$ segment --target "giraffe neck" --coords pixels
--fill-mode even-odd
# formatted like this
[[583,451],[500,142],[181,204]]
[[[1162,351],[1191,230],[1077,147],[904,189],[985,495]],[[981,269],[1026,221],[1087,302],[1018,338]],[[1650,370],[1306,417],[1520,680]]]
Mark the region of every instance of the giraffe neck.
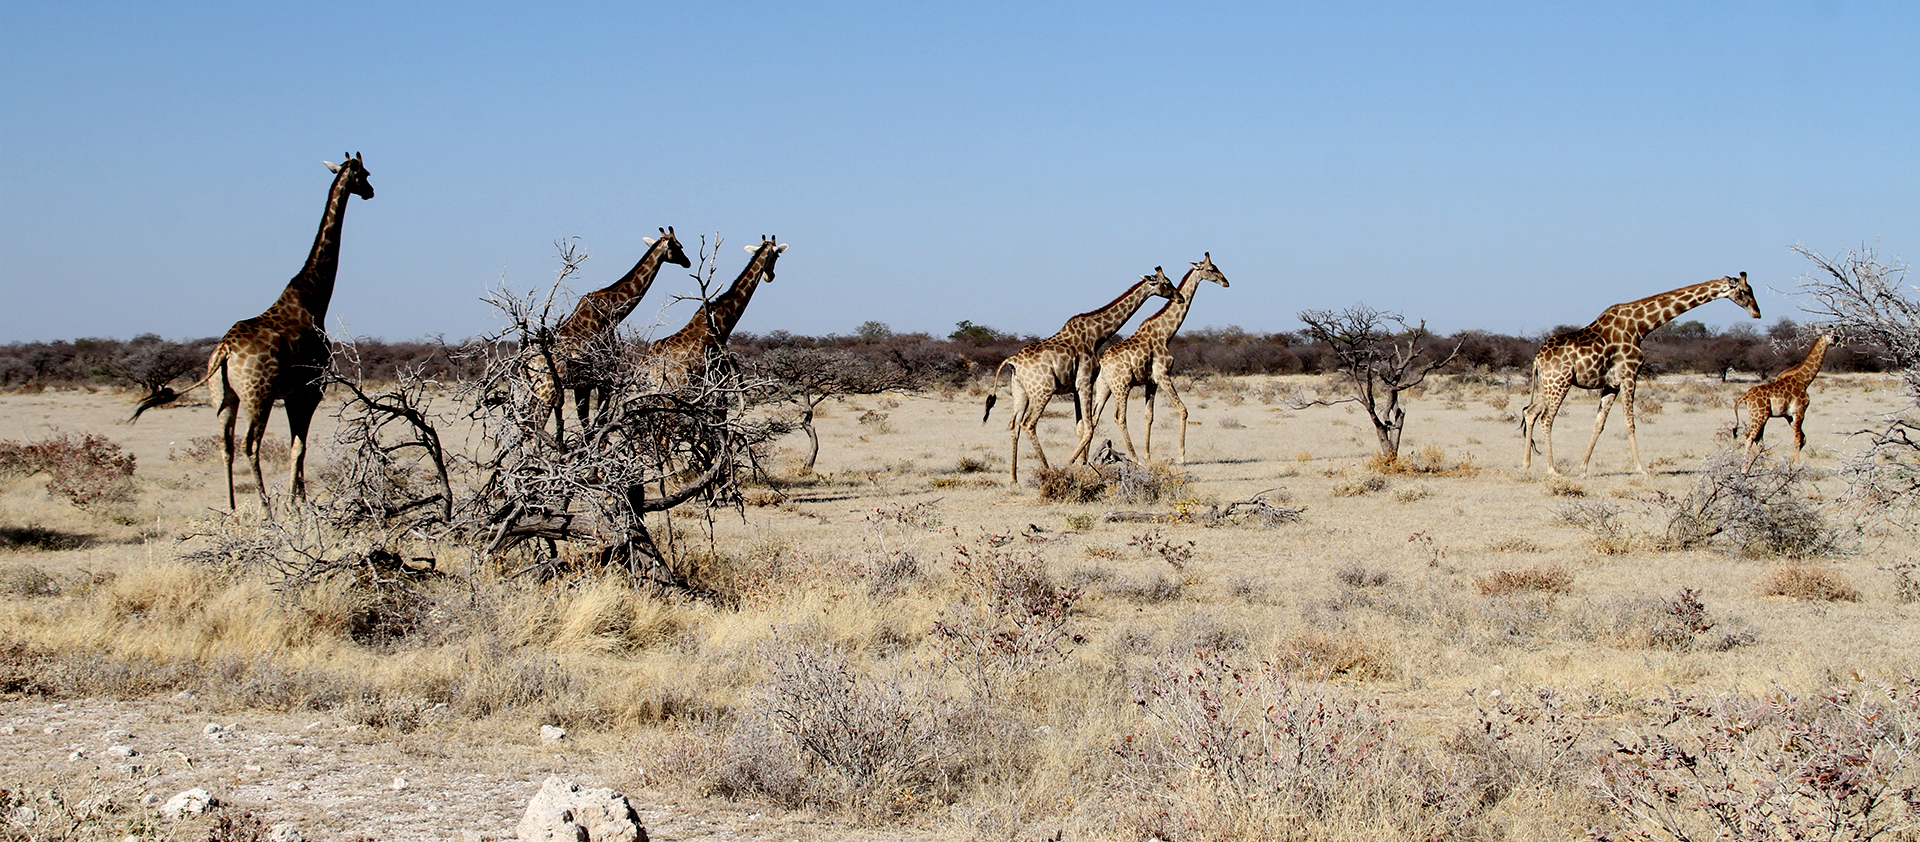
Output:
[[586,298],[559,328],[563,335],[586,334],[608,328],[621,322],[632,312],[651,286],[662,266],[669,247],[669,238],[663,237],[654,242],[631,270],[622,278]]
[[1157,312],[1146,319],[1136,334],[1149,337],[1163,345],[1182,325],[1201,282],[1197,269],[1189,269],[1179,286],[1181,299],[1170,301]]
[[711,343],[725,344],[741,317],[753,293],[765,276],[777,254],[777,245],[766,241],[754,254],[747,266],[726,291],[703,307],[694,319],[704,321],[711,331]]
[[1070,322],[1097,342],[1116,333],[1153,293],[1155,284],[1148,280],[1140,280],[1112,302],[1098,309],[1074,317]]
[[297,308],[304,311],[316,326],[323,325],[337,274],[341,235],[346,207],[351,194],[347,188],[350,172],[348,166],[342,166],[331,185],[322,219],[308,259],[300,272],[293,277],[269,311],[287,311]]
[[1712,280],[1609,308],[1595,324],[1611,333],[1625,334],[1637,343],[1653,330],[1667,323],[1681,314],[1722,296],[1726,292],[1724,280]]
[[1826,335],[1821,335],[1816,341],[1803,361],[1782,374],[1777,380],[1795,379],[1801,381],[1810,381],[1820,371],[1832,340]]

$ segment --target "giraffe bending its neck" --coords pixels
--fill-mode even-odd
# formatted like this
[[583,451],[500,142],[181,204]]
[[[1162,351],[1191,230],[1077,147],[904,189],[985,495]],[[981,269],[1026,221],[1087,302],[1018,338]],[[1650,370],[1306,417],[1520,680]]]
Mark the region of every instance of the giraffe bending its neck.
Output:
[[1747,424],[1744,439],[1748,452],[1758,451],[1766,422],[1773,417],[1789,418],[1795,441],[1794,462],[1800,462],[1805,442],[1803,425],[1810,402],[1808,386],[1819,373],[1830,347],[1837,343],[1832,334],[1823,333],[1816,340],[1802,362],[1784,371],[1770,382],[1754,387],[1741,396],[1736,403],[1736,427],[1744,414]]
[[[1092,401],[1078,447],[1070,461],[1085,459],[1101,412],[1115,395],[1119,397],[1115,418],[1130,456],[1138,461],[1127,426],[1126,411],[1132,388],[1144,386],[1145,416],[1145,453],[1150,461],[1155,395],[1162,388],[1180,415],[1179,461],[1185,463],[1185,442],[1188,413],[1168,373],[1172,358],[1168,346],[1169,341],[1182,325],[1201,281],[1212,281],[1227,289],[1230,284],[1205,253],[1202,261],[1193,263],[1178,287],[1180,295],[1144,321],[1132,336],[1110,346],[1100,354]],[[1157,266],[1156,272],[1165,277]]]
[[652,374],[663,391],[682,389],[706,374],[712,354],[726,344],[758,285],[763,281],[771,282],[775,275],[774,268],[779,257],[789,246],[765,235],[758,246],[744,246],[752,255],[748,264],[726,290],[702,306],[685,327],[671,336],[653,343],[643,364]]
[[660,238],[642,238],[650,246],[628,274],[606,287],[581,297],[572,312],[555,327],[549,354],[541,354],[538,349],[529,349],[523,361],[536,399],[553,409],[558,426],[563,411],[558,402],[564,389],[573,389],[577,416],[583,425],[588,421],[590,396],[597,390],[603,407],[608,397],[605,382],[594,373],[591,351],[609,351],[616,341],[616,329],[644,297],[663,265],[669,263],[686,268],[692,265],[671,227],[659,229]]
[[[337,274],[341,233],[349,195],[370,199],[375,195],[358,152],[338,165],[325,163],[334,174],[319,230],[305,266],[288,284],[277,300],[263,314],[234,324],[211,353],[206,376],[183,392],[209,382],[222,419],[230,508],[236,508],[233,476],[234,436],[237,419],[244,417],[248,423],[243,446],[260,494],[263,509],[272,514],[259,462],[259,447],[273,401],[283,400],[291,439],[289,459],[289,494],[297,499],[304,494],[304,458],[310,421],[323,395],[319,379],[327,370],[331,352],[322,328]],[[139,405],[133,416],[177,398],[181,394],[164,387]]]
[[[1012,403],[1010,477],[1017,484],[1018,445],[1022,430],[1026,432],[1044,469],[1049,466],[1037,435],[1037,426],[1046,404],[1054,394],[1073,394],[1077,432],[1083,440],[1087,435],[1088,418],[1083,410],[1090,406],[1099,344],[1114,334],[1152,295],[1179,302],[1181,294],[1163,272],[1144,276],[1115,300],[1096,310],[1073,316],[1057,334],[1028,346],[997,366],[993,386],[997,390],[1000,370],[1012,365],[1014,372],[1010,380]],[[997,391],[989,394],[982,423],[986,422],[997,397]]]
[[1552,423],[1570,387],[1600,390],[1599,409],[1581,467],[1584,475],[1614,399],[1620,396],[1636,472],[1647,473],[1638,450],[1633,409],[1637,374],[1644,357],[1640,343],[1648,333],[1685,312],[1717,298],[1726,298],[1746,309],[1754,319],[1762,317],[1744,271],[1738,277],[1728,276],[1608,308],[1588,327],[1551,337],[1543,343],[1533,362],[1532,395],[1521,420],[1526,449],[1522,469],[1531,467],[1536,426],[1545,440],[1548,473],[1559,474],[1553,458]]

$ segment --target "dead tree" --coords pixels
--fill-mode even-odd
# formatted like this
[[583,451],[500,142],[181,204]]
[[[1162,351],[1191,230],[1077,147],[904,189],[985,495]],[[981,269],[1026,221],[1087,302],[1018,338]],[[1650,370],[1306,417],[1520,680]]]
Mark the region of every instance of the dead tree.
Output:
[[1380,311],[1363,304],[1356,304],[1337,312],[1330,310],[1306,310],[1297,314],[1312,339],[1328,344],[1340,366],[1340,375],[1346,380],[1350,394],[1344,398],[1313,400],[1298,407],[1353,402],[1365,407],[1374,426],[1383,458],[1396,459],[1405,423],[1405,411],[1401,404],[1402,393],[1422,383],[1427,375],[1451,362],[1461,347],[1458,341],[1442,358],[1433,355],[1429,346],[1432,337],[1423,322],[1410,327],[1401,314]]
[[1913,514],[1920,508],[1920,422],[1914,419],[1920,412],[1920,302],[1909,296],[1912,287],[1906,283],[1908,265],[1897,258],[1882,258],[1874,247],[1845,250],[1830,258],[1796,244],[1792,250],[1813,262],[1815,268],[1802,276],[1797,293],[1812,300],[1801,307],[1816,318],[1807,327],[1817,330],[1830,330],[1850,347],[1876,354],[1900,371],[1910,404],[1901,411],[1882,418],[1878,426],[1857,432],[1867,447],[1849,458],[1846,472],[1850,481],[1850,495],[1862,512],[1877,517],[1899,517],[1907,529],[1915,529]]

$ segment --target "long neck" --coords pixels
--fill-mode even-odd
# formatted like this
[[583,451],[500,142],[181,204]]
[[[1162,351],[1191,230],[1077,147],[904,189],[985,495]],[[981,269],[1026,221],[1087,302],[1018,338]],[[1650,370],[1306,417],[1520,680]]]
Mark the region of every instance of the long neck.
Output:
[[696,315],[696,319],[706,319],[713,331],[714,342],[725,343],[740,319],[753,293],[765,275],[769,263],[776,253],[773,246],[769,244],[756,250],[748,265],[727,290],[707,305]]
[[1157,312],[1146,319],[1135,335],[1152,336],[1163,343],[1180,329],[1189,310],[1194,296],[1200,285],[1200,279],[1197,270],[1190,269],[1183,278],[1179,287],[1181,299],[1170,301]]
[[1825,335],[1818,337],[1804,360],[1788,372],[1792,374],[1805,376],[1809,380],[1819,372],[1824,362],[1824,358],[1831,346],[1831,339]]
[[1596,326],[1614,328],[1628,333],[1637,341],[1681,314],[1722,296],[1725,292],[1724,280],[1715,280],[1692,285],[1661,294],[1608,308],[1596,322]]
[[620,306],[614,315],[616,320],[623,320],[650,288],[662,266],[671,242],[666,236],[656,240],[631,270],[622,278],[601,290],[620,299]]
[[1143,279],[1131,287],[1124,293],[1104,307],[1075,316],[1070,322],[1076,322],[1093,336],[1096,342],[1112,335],[1139,309],[1153,292],[1154,283]]
[[339,262],[340,240],[349,193],[347,186],[350,170],[343,164],[329,191],[324,213],[310,255],[301,271],[289,283],[272,308],[279,309],[298,306],[309,313],[315,325],[323,325],[333,290]]

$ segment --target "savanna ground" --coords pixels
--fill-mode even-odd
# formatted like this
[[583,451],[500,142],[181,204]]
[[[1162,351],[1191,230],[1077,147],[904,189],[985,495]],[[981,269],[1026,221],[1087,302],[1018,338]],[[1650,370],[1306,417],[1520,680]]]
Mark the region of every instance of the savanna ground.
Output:
[[[698,599],[637,594],[621,576],[577,575],[538,585],[495,563],[448,550],[434,576],[390,572],[385,590],[349,575],[277,591],[270,578],[179,560],[210,534],[260,528],[250,480],[241,482],[241,516],[227,521],[213,410],[204,404],[152,413],[128,427],[129,395],[67,391],[0,395],[0,442],[97,432],[137,456],[134,499],[79,508],[49,494],[46,474],[6,480],[0,501],[0,787],[37,817],[4,832],[27,838],[246,838],[207,819],[167,822],[147,797],[203,786],[250,822],[294,822],[309,839],[505,838],[547,773],[630,793],[656,839],[1415,839],[1714,838],[1776,838],[1789,825],[1860,820],[1831,838],[1911,838],[1918,662],[1914,540],[1843,501],[1850,434],[1909,403],[1891,376],[1830,374],[1816,381],[1801,496],[1832,531],[1783,554],[1711,541],[1675,549],[1668,524],[1724,440],[1742,384],[1672,376],[1643,384],[1639,433],[1652,476],[1634,475],[1617,411],[1586,479],[1576,474],[1595,404],[1577,394],[1555,429],[1564,480],[1517,472],[1525,377],[1439,378],[1411,401],[1403,464],[1380,466],[1369,421],[1350,405],[1291,408],[1333,385],[1318,377],[1213,378],[1189,385],[1188,461],[1130,500],[1054,501],[1007,483],[1005,409],[983,426],[980,390],[864,398],[824,405],[817,472],[797,469],[804,436],[785,439],[742,509],[683,507],[672,518],[677,563],[711,591]],[[1056,399],[1042,438],[1056,465],[1072,450],[1070,405]],[[1212,515],[1261,494],[1299,519]],[[309,472],[324,473],[330,427],[322,412]],[[1171,456],[1177,432],[1162,406],[1155,455]],[[1113,510],[1164,514],[1162,522],[1105,521]],[[541,724],[566,728],[564,741],[543,742]],[[1773,421],[1769,442],[1791,441],[1783,419]]]

